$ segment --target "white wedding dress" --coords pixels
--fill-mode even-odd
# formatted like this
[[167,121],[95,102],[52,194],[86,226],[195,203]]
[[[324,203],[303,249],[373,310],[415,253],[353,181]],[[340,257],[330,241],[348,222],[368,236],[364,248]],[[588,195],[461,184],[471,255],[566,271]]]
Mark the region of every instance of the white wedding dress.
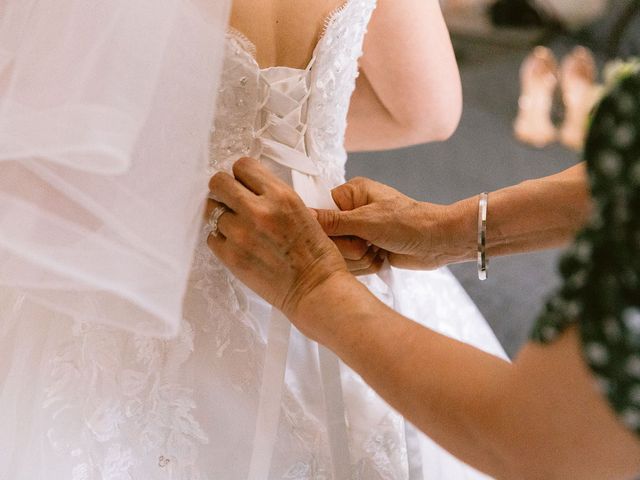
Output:
[[[239,480],[243,479],[338,480],[462,479],[483,477],[421,436],[367,386],[356,374],[287,324],[278,313],[235,279],[206,248],[207,227],[203,227],[184,302],[184,319],[176,339],[154,339],[95,322],[65,320],[16,290],[1,299],[10,317],[0,319],[0,427],[15,433],[15,439],[0,435],[0,480]],[[211,169],[202,176],[230,167],[240,156],[256,156],[290,182],[310,206],[331,206],[329,189],[343,182],[346,153],[343,145],[349,101],[355,82],[367,24],[376,0],[350,0],[330,17],[307,69],[278,68],[259,69],[252,44],[239,32],[229,31],[211,146]],[[375,294],[404,314],[433,329],[501,356],[505,356],[489,327],[461,287],[447,270],[425,273],[389,270],[382,275],[363,280]],[[31,315],[51,320],[30,323]],[[416,365],[417,374],[430,365]]]

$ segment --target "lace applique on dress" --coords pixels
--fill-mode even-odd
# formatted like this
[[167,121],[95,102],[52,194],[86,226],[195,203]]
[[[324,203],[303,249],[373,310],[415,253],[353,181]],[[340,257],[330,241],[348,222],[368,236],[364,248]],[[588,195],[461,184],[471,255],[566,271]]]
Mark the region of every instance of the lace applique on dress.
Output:
[[262,93],[259,77],[259,71],[254,68],[251,54],[247,57],[247,45],[239,40],[237,35],[228,35],[226,45],[225,66],[219,88],[216,112],[216,120],[213,127],[211,141],[209,174],[222,170],[230,171],[233,162],[239,158],[250,154],[254,139],[254,126]]
[[314,76],[313,93],[310,99],[309,116],[309,136],[315,143],[320,154],[320,166],[332,183],[340,184],[344,177],[344,168],[347,158],[344,143],[347,124],[347,117],[351,96],[355,88],[356,79],[359,74],[358,61],[363,52],[363,41],[371,15],[376,6],[376,2],[369,0],[349,0],[329,18],[322,40],[322,60],[316,62]]
[[45,392],[44,408],[51,412],[53,424],[47,435],[54,449],[73,458],[74,467],[70,477],[74,480],[86,480],[98,478],[105,480],[132,480],[131,472],[139,467],[149,468],[148,462],[158,462],[159,474],[171,463],[173,478],[186,480],[202,478],[196,467],[199,447],[208,443],[208,437],[194,416],[195,403],[192,390],[181,383],[180,370],[193,351],[193,332],[190,323],[184,322],[178,339],[173,341],[158,340],[136,336],[107,327],[76,322],[71,337],[50,364],[51,385]]

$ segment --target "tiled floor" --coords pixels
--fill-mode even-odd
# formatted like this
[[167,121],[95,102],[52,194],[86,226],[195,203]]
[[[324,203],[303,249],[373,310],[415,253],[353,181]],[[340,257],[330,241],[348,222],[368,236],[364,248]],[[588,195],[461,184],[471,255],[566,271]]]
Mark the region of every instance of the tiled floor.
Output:
[[[543,150],[534,150],[520,145],[511,138],[511,125],[517,110],[519,64],[527,52],[486,46],[470,45],[459,52],[465,97],[465,109],[459,129],[453,138],[446,143],[421,146],[394,152],[353,155],[348,165],[348,176],[367,176],[391,185],[418,199],[444,203],[513,184],[525,179],[538,177],[557,172],[575,163],[578,157],[557,145]],[[489,281],[482,283],[478,281],[475,266],[471,264],[453,266],[453,270],[486,317],[509,354],[513,356],[525,341],[532,323],[541,307],[545,296],[557,283],[555,267],[558,252],[546,252],[491,260]]]

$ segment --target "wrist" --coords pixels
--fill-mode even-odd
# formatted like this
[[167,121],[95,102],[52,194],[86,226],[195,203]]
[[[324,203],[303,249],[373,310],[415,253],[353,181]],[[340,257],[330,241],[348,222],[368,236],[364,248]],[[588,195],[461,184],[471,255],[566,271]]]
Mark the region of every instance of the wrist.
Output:
[[285,313],[294,325],[306,336],[328,346],[333,340],[341,336],[341,331],[349,322],[344,321],[349,316],[353,309],[353,304],[358,303],[363,295],[359,290],[364,288],[360,282],[351,274],[345,271],[337,271],[301,295],[294,308]]
[[426,228],[428,241],[428,247],[431,251],[426,253],[437,258],[438,266],[444,266],[450,264],[461,263],[475,260],[477,248],[477,231],[478,197],[473,197],[449,205],[443,206],[435,219],[435,226],[432,218]]

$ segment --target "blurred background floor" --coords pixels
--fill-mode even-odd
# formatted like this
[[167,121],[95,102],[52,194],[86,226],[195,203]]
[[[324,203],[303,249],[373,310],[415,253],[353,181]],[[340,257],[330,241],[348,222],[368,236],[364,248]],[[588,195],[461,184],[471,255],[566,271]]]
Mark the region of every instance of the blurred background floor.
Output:
[[[470,42],[456,46],[459,58],[464,92],[464,113],[457,132],[448,142],[420,146],[392,152],[353,154],[348,162],[347,177],[366,176],[390,185],[417,199],[440,203],[448,203],[486,191],[491,191],[529,179],[556,173],[576,163],[579,159],[578,155],[559,146],[554,146],[541,150],[528,148],[516,142],[512,135],[512,123],[516,115],[519,92],[519,65],[530,50],[523,48],[514,48],[479,42]],[[489,279],[485,282],[479,282],[475,264],[455,265],[451,269],[485,316],[509,355],[514,356],[527,338],[532,324],[540,310],[546,296],[557,284],[556,263],[559,251],[492,259],[489,270]],[[562,53],[565,49],[560,45],[556,48]]]

